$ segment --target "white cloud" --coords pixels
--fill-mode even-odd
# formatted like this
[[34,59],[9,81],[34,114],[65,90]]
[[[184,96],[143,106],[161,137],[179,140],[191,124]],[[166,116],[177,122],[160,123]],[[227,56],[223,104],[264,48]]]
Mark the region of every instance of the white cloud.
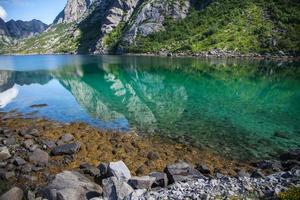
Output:
[[0,18],[5,19],[7,15],[7,14],[4,8],[0,5]]

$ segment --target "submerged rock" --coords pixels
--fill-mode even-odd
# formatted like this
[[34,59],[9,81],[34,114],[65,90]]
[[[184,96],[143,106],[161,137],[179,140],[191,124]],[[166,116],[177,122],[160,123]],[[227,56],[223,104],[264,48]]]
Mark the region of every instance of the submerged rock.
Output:
[[86,199],[90,199],[94,197],[98,197],[101,196],[102,192],[102,188],[98,185],[94,183],[80,173],[73,171],[64,171],[64,172],[57,174],[52,182],[46,187],[42,189],[42,193],[44,198],[56,200],[67,199],[77,200]]
[[24,194],[23,190],[17,187],[14,187],[8,191],[1,196],[0,199],[1,200],[22,200],[24,195]]
[[203,176],[199,171],[195,169],[190,165],[184,162],[181,162],[173,164],[167,166],[164,171],[165,171],[168,177],[169,183],[170,184],[174,183],[175,182],[184,182],[198,179],[203,178]]
[[294,149],[296,150],[292,150],[281,155],[280,158],[280,159],[284,161],[289,160],[296,160],[300,161],[300,149]]
[[75,142],[73,143],[61,145],[56,147],[51,151],[52,155],[56,156],[57,155],[71,155],[77,152],[77,150],[78,152],[80,148],[80,144],[79,142]]

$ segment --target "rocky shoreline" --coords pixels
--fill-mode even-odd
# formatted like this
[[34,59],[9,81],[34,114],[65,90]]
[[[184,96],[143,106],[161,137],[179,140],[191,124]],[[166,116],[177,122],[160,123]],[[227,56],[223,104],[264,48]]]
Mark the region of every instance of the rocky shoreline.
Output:
[[[257,53],[246,53],[248,54],[243,53],[225,50],[217,49],[212,49],[212,50],[205,52],[194,53],[190,52],[179,52],[175,53],[166,51],[163,50],[155,53],[151,52],[145,53],[131,53],[117,52],[114,54],[97,54],[99,53],[91,54],[89,55],[121,55],[146,56],[150,56],[171,57],[182,57],[205,58],[227,58],[244,59],[267,60],[276,60],[281,61],[279,60],[290,61],[300,61],[300,56],[287,53],[280,51],[277,53],[267,53],[263,54]],[[14,54],[3,54],[8,56],[10,55],[14,55],[18,56],[23,55],[71,55],[75,54],[76,55],[81,55],[77,53],[37,53],[23,54],[18,53]]]
[[293,150],[283,154],[276,160],[268,160],[252,163],[244,163],[224,158],[206,150],[201,150],[153,137],[149,138],[142,138],[132,133],[115,133],[102,131],[81,123],[64,124],[44,119],[22,115],[16,112],[0,113],[0,200],[26,199],[30,200],[45,199],[54,200],[81,199],[216,199],[232,198],[243,199],[247,198],[254,199],[260,198],[275,199],[283,197],[284,192],[292,189],[294,193],[299,194],[300,180],[300,150]]
[[218,49],[212,49],[212,50],[204,52],[195,53],[189,52],[176,52],[176,53],[165,51],[164,50],[154,53],[150,52],[146,53],[129,53],[124,55],[135,55],[152,56],[173,57],[185,57],[204,58],[228,58],[245,59],[266,60],[283,60],[298,61],[300,60],[300,56],[298,55],[291,54],[280,51],[277,53],[267,53],[263,54],[259,53],[244,53],[226,50]]

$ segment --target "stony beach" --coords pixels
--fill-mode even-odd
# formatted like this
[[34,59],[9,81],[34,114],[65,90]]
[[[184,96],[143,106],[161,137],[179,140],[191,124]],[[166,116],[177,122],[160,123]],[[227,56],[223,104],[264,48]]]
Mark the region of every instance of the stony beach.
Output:
[[0,199],[52,199],[58,200],[67,199],[174,199],[223,199],[227,197],[233,199],[256,199],[260,198],[275,199],[286,199],[291,193],[294,198],[299,195],[300,179],[300,150],[293,150],[282,155],[275,160],[266,160],[254,162],[242,162],[229,159],[205,149],[200,149],[174,142],[174,141],[153,136],[140,136],[134,132],[124,133],[100,130],[83,123],[59,123],[29,115],[24,116],[16,112],[0,113],[0,174],[1,178],[0,193],[3,194]]

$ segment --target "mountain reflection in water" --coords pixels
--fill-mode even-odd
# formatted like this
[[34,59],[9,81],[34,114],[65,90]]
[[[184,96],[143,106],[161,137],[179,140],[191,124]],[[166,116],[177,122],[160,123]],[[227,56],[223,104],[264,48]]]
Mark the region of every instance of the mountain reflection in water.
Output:
[[[54,67],[44,69],[42,60],[39,56],[40,68],[26,71],[25,67],[16,65],[14,70],[0,69],[0,95],[16,85],[20,92],[19,96],[4,108],[4,110],[18,109],[24,112],[30,112],[30,105],[36,103],[47,103],[50,107],[43,108],[39,111],[41,115],[57,120],[67,121],[82,120],[104,128],[118,128],[125,130],[136,128],[142,134],[158,134],[174,138],[179,141],[201,147],[207,147],[215,150],[225,155],[242,159],[271,156],[283,150],[299,147],[300,143],[300,94],[299,63],[285,63],[258,61],[224,60],[217,59],[209,60],[186,58],[171,58],[116,56],[65,56],[60,56],[58,61],[54,62]],[[286,137],[277,137],[275,132],[279,132]],[[36,59],[33,55],[22,59]]]

